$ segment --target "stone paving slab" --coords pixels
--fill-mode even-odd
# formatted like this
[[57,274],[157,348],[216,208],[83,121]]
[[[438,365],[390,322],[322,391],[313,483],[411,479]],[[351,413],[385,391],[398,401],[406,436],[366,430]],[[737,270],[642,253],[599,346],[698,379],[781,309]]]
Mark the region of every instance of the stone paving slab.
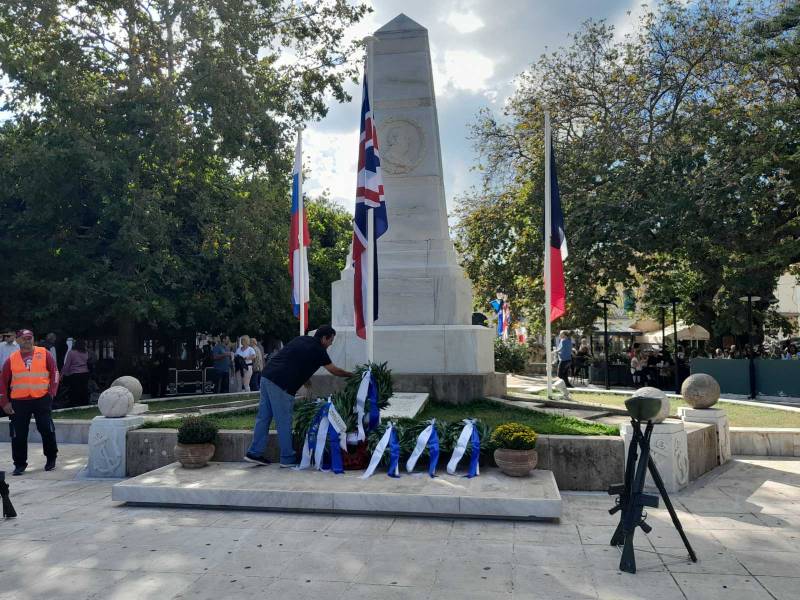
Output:
[[282,510],[319,511],[338,513],[352,513],[522,519],[553,519],[561,516],[561,498],[552,471],[536,470],[528,477],[514,478],[503,475],[499,470],[487,468],[477,477],[470,479],[458,474],[454,476],[444,473],[432,479],[424,473],[403,474],[400,478],[390,478],[381,470],[366,480],[359,479],[363,471],[349,471],[340,475],[312,470],[299,471],[237,463],[212,463],[201,469],[184,469],[177,462],[114,485],[112,500],[166,506],[193,506]]

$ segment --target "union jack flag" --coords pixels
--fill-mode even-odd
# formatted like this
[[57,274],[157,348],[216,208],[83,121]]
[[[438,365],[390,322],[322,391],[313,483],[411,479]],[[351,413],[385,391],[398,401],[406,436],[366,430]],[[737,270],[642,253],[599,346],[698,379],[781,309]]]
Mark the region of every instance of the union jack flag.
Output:
[[383,200],[384,190],[381,171],[377,133],[370,105],[366,70],[363,82],[363,94],[360,129],[360,139],[353,239],[354,293],[354,315],[356,334],[366,340],[368,279],[367,266],[368,226],[368,210],[374,210],[374,222],[375,226],[373,250],[374,267],[372,291],[373,295],[373,321],[378,319],[378,280],[377,239],[388,230],[388,223],[386,207]]

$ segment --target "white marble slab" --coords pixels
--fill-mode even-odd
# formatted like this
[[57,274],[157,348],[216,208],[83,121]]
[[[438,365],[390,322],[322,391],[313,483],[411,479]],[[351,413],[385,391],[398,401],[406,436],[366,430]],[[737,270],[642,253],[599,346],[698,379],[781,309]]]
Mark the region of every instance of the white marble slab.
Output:
[[383,469],[365,481],[360,479],[361,471],[349,471],[341,475],[315,471],[297,471],[238,463],[211,463],[203,469],[184,469],[177,462],[114,485],[112,491],[112,500],[140,504],[242,508],[266,510],[313,511],[373,514],[422,515],[453,517],[491,517],[519,520],[560,518],[562,501],[552,471],[535,470],[530,477],[511,478],[492,468],[483,469],[480,476],[471,479],[444,474],[432,479],[424,473],[403,474],[399,479],[389,478]]
[[394,392],[390,399],[389,406],[379,412],[382,419],[406,418],[414,418],[423,410],[429,399],[429,393],[412,393]]

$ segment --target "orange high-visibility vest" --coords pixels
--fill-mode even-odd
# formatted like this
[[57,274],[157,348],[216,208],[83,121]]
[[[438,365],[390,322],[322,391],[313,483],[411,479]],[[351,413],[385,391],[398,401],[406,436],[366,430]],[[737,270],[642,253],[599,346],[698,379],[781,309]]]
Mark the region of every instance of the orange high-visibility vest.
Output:
[[29,370],[22,358],[21,351],[17,351],[9,357],[11,372],[10,399],[33,398],[40,398],[47,395],[50,383],[46,360],[47,349],[40,347],[34,347],[33,354]]

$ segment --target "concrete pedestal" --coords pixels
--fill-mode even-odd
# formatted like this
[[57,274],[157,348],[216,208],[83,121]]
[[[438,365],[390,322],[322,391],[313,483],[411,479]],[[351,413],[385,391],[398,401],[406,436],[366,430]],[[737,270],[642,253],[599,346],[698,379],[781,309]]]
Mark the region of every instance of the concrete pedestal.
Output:
[[129,416],[114,418],[100,417],[93,418],[89,432],[89,462],[85,473],[88,477],[111,478],[126,478],[126,437],[129,430],[139,428],[144,422],[144,417],[138,416]]
[[[663,422],[655,425],[651,436],[650,447],[650,453],[661,475],[667,492],[676,492],[687,486],[689,482],[689,468],[687,435],[682,421],[674,419],[668,419]],[[633,429],[629,422],[620,426],[620,433],[624,440],[626,457],[632,439]],[[649,472],[645,484],[646,488],[651,491],[656,489]],[[640,428],[644,434],[645,425]]]
[[711,408],[705,409],[697,409],[689,407],[679,407],[678,412],[681,419],[686,422],[711,424],[715,426],[717,434],[718,452],[718,464],[721,465],[730,460],[732,454],[731,449],[729,420],[724,410]]

